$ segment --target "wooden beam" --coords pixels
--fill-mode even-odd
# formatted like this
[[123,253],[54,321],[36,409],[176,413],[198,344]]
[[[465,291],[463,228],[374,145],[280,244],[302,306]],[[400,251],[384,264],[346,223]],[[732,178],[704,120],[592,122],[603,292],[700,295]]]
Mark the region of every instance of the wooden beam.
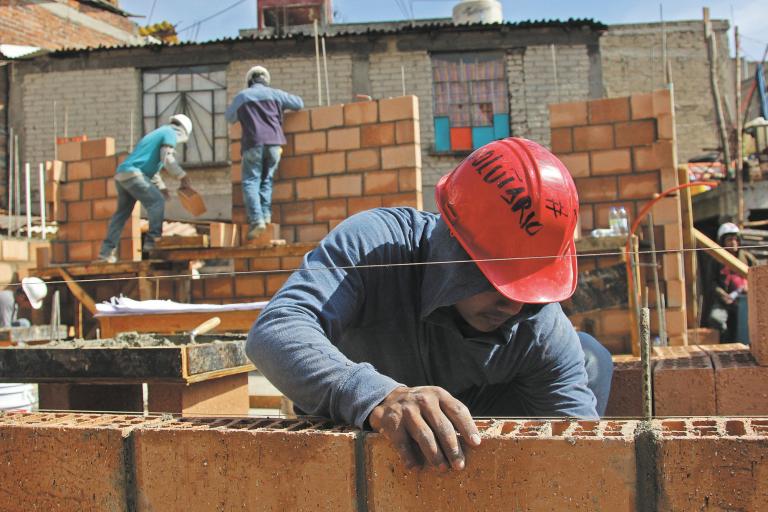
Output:
[[134,331],[142,333],[169,334],[190,331],[213,315],[219,316],[223,322],[213,331],[222,333],[227,332],[247,332],[259,316],[260,310],[246,310],[242,311],[204,312],[174,312],[151,314],[118,315],[112,316],[97,316],[101,329],[101,337],[106,338],[113,337],[118,333],[128,331]]
[[155,249],[158,250],[179,249],[202,248],[209,248],[209,241],[208,236],[203,234],[204,235],[186,236],[174,236],[162,237],[155,241]]
[[[699,326],[698,313],[697,265],[696,242],[693,231],[694,227],[692,199],[689,187],[680,190],[683,244],[684,251],[683,255],[684,265],[687,320],[687,326]],[[688,167],[683,165],[678,167],[678,180],[681,185],[689,183]]]
[[66,284],[70,291],[85,308],[94,316],[97,312],[95,302],[91,297],[72,277],[64,268],[58,268],[57,271]]
[[746,278],[748,273],[748,266],[728,251],[720,246],[715,242],[699,231],[694,229],[694,233],[698,247],[707,249],[706,253],[735,272],[742,277]]
[[317,243],[298,243],[283,246],[260,248],[239,247],[231,248],[214,248],[203,250],[196,249],[176,250],[157,250],[152,253],[165,261],[179,261],[202,260],[225,259],[236,259],[266,257],[276,257],[287,256],[300,257],[317,247]]
[[36,270],[35,275],[44,279],[48,279],[57,278],[61,275],[58,269],[64,269],[70,276],[77,277],[86,277],[104,275],[112,276],[122,274],[135,274],[143,270],[149,270],[152,263],[157,263],[149,260],[138,262],[120,262],[112,264],[108,263],[92,263],[81,265],[66,265],[50,267],[43,269]]

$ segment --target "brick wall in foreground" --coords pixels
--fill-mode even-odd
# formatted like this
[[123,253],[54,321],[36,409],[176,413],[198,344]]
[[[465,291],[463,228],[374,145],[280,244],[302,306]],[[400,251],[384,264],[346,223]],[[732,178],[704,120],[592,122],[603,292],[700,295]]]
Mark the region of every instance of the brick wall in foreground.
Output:
[[[312,242],[320,240],[341,221],[355,213],[380,206],[401,206],[422,207],[421,180],[421,157],[418,101],[414,95],[396,98],[323,107],[286,114],[284,128],[288,139],[275,179],[273,194],[273,221],[281,225],[281,237],[290,242]],[[240,131],[237,125],[230,131],[233,188],[232,195],[232,222],[243,224],[247,223],[242,194]]]
[[768,420],[755,418],[673,418],[653,421],[477,420],[483,441],[479,448],[466,448],[467,469],[443,474],[433,469],[406,471],[391,443],[381,436],[310,419],[141,417],[52,413],[0,415],[0,476],[5,484],[0,495],[0,510],[89,510],[189,512],[215,510],[376,511],[403,510],[661,510],[764,510],[768,505]]

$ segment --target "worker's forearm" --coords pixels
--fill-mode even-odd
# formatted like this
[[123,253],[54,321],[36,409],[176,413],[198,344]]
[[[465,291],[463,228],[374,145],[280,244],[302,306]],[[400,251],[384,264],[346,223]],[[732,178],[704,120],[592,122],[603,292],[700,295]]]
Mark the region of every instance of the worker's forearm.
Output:
[[163,164],[163,168],[173,176],[178,179],[185,177],[186,173],[176,159],[175,149],[169,146],[163,146],[161,149],[161,157]]

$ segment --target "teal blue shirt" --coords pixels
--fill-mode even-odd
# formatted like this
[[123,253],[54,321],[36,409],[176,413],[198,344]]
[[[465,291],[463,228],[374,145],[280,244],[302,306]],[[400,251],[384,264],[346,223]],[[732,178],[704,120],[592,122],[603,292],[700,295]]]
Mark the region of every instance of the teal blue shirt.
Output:
[[177,136],[175,130],[169,125],[165,125],[145,135],[138,143],[134,149],[128,156],[123,163],[118,166],[117,172],[133,172],[139,170],[148,177],[151,178],[161,170],[163,165],[161,161],[160,154],[162,146],[169,146],[175,148],[177,144]]

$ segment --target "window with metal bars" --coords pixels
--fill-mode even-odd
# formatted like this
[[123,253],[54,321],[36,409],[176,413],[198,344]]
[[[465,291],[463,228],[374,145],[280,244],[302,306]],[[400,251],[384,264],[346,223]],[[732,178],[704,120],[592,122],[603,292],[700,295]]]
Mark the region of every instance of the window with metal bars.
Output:
[[184,164],[200,164],[221,163],[228,160],[228,129],[224,114],[227,106],[226,89],[226,72],[224,66],[195,66],[176,68],[147,69],[142,72],[143,94],[143,128],[145,134],[169,122],[169,118],[175,114],[186,114],[193,122],[193,130],[189,141],[177,148],[177,153]]
[[459,54],[435,54],[431,56],[433,72],[434,104],[435,152],[464,152],[476,149],[493,140],[504,138],[510,136],[509,100],[504,55],[496,53],[463,53]]

